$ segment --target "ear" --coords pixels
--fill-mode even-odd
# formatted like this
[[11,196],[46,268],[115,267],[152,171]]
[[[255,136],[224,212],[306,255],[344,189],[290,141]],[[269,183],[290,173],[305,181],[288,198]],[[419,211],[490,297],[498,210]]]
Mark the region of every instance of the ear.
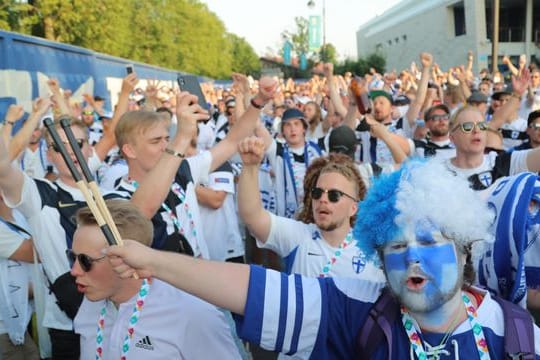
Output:
[[127,143],[123,145],[121,149],[122,152],[126,158],[126,160],[129,159],[134,159],[137,157],[135,152],[131,144]]
[[354,216],[357,213],[358,209],[358,202],[353,202],[353,204],[351,206],[349,216],[350,217]]

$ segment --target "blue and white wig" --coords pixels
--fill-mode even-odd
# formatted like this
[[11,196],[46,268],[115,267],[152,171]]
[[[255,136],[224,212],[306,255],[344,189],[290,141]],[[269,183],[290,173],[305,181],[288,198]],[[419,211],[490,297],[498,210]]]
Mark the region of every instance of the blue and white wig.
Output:
[[[419,160],[412,160],[403,164],[400,170],[389,174],[380,176],[369,190],[364,200],[360,203],[354,230],[354,236],[361,251],[371,260],[378,262],[377,249],[382,249],[387,243],[401,238],[403,230],[408,226],[413,226],[419,230],[439,229],[444,236],[454,240],[456,244],[462,247],[470,246],[473,242],[494,241],[489,230],[493,223],[494,215],[483,200],[470,188],[467,181],[454,175],[438,160],[425,161]],[[475,253],[483,249],[475,247]]]

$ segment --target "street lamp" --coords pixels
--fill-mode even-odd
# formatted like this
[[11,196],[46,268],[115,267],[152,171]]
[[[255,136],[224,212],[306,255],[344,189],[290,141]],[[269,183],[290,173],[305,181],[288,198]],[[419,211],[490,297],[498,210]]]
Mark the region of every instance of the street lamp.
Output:
[[[326,11],[325,0],[323,0],[322,14],[323,30],[323,43],[322,45],[324,50],[326,43]],[[311,9],[313,9],[315,6],[315,1],[313,0],[309,0],[307,4],[307,6]]]

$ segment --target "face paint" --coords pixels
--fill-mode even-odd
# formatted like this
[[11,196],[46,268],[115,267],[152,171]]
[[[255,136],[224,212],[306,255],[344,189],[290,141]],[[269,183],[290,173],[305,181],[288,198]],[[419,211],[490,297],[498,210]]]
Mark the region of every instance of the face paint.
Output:
[[384,266],[390,288],[406,307],[413,311],[427,312],[437,308],[453,296],[461,288],[463,264],[457,259],[455,246],[452,241],[444,238],[440,231],[429,227],[419,227],[404,232],[402,238],[391,242],[383,249]]

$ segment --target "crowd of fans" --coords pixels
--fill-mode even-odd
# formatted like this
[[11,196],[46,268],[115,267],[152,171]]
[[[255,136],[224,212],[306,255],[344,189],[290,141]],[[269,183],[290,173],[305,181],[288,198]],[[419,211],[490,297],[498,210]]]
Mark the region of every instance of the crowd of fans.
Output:
[[[540,191],[534,173],[540,172],[540,70],[522,56],[516,66],[505,56],[508,73],[474,72],[472,53],[451,69],[440,69],[432,55],[424,52],[407,69],[382,73],[372,68],[368,74],[335,74],[333,63],[318,64],[307,81],[232,74],[231,88],[201,84],[207,107],[200,106],[197,97],[148,78],[146,87],[138,87],[137,71],[124,77],[117,103],[107,109],[106,94],[85,94],[83,103],[72,100],[70,91],[53,79],[48,82],[50,94],[37,99],[27,117],[21,105],[10,105],[0,131],[0,359],[189,358],[250,358],[250,345],[281,352],[280,358],[349,358],[359,351],[355,340],[369,314],[364,303],[372,307],[387,286],[401,303],[402,322],[416,320],[417,332],[398,330],[406,344],[396,337],[394,346],[412,357],[468,354],[479,340],[487,343],[485,353],[497,359],[503,350],[507,319],[491,296],[500,296],[533,312],[540,307],[540,258],[535,251],[539,227]],[[110,259],[101,251],[107,245],[77,183],[43,123],[47,117],[54,120],[62,141],[68,142],[58,120],[67,117],[78,144],[108,204],[122,238],[138,241],[114,250]],[[416,257],[420,270],[404,282],[419,292],[426,280],[440,282],[440,293],[404,296],[396,259]],[[471,278],[435,267],[429,256],[461,271],[470,267],[479,274]],[[256,264],[306,278],[281,277],[269,270],[225,263]],[[311,278],[357,279],[365,293],[340,280],[315,283]],[[468,319],[485,330],[466,340],[469,329],[458,327]],[[454,303],[438,324],[425,314]],[[393,347],[369,351],[377,358],[391,357]],[[461,309],[461,288],[466,306],[471,300],[479,315]],[[472,251],[473,243],[482,241],[486,251]],[[419,347],[409,342],[423,329]],[[452,247],[444,256],[430,248]],[[330,307],[347,308],[346,314],[334,314]],[[469,289],[470,284],[487,288],[489,292]],[[237,314],[235,327],[229,311]],[[169,253],[151,252],[148,247]]]

